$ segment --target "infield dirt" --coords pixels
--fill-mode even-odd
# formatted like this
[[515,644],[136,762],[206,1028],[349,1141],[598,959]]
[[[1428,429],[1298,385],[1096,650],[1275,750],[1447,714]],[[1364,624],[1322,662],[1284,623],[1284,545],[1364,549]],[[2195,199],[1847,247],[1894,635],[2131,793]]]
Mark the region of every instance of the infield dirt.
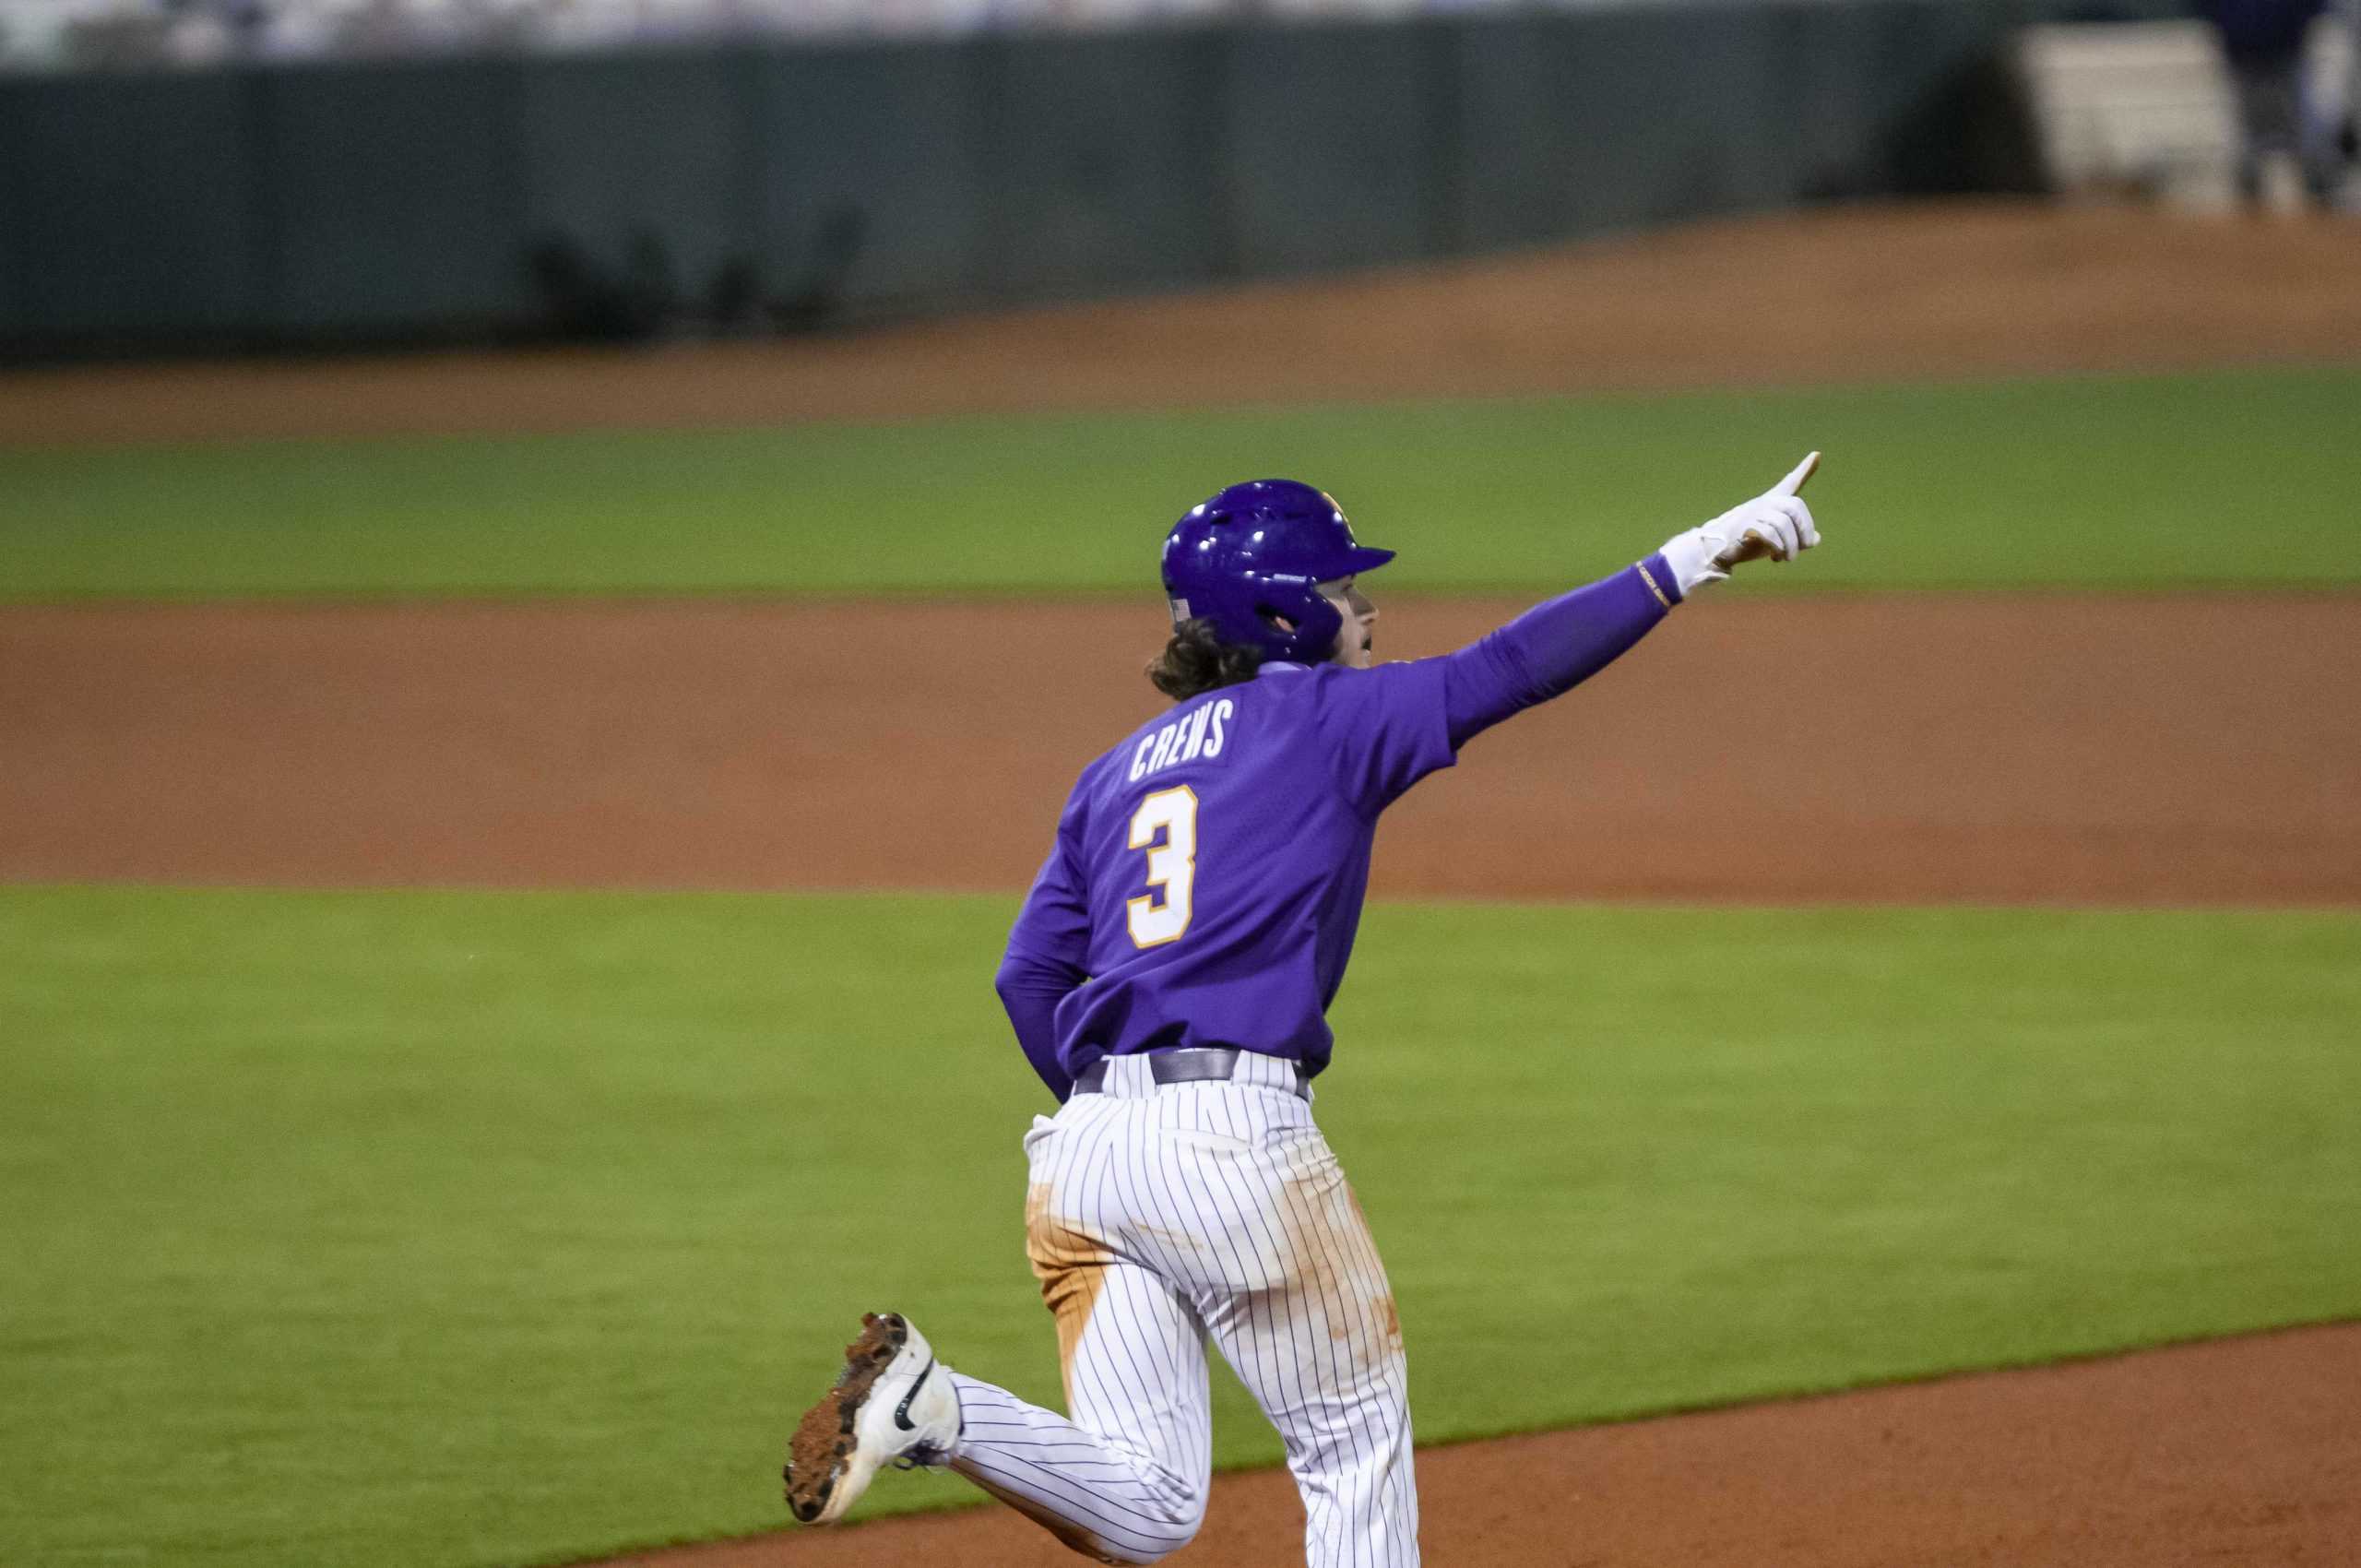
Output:
[[[708,603],[0,608],[0,880],[134,879],[227,883],[1018,887],[1030,873],[1074,767],[1155,708],[1138,667],[1157,636],[1149,607]],[[1983,207],[1779,218],[1441,270],[903,327],[792,343],[514,356],[58,371],[0,376],[0,444],[888,418],[986,410],[1461,394],[2149,367],[2361,356],[2361,225],[2183,222],[2135,212]],[[2349,597],[1838,599],[1752,602],[1737,591],[1675,624],[1567,704],[1488,736],[1387,819],[1377,894],[1789,899],[2361,902],[2361,604]],[[1420,1455],[1429,1560],[1442,1564],[2055,1564],[2091,1568],[2361,1562],[2361,1329],[2333,1326],[2088,1363],[1434,1450]],[[956,1563],[972,1568],[1074,1561],[1028,1523],[994,1510],[658,1554],[647,1565]],[[1176,1562],[1250,1567],[1299,1561],[1300,1510],[1283,1474],[1220,1479],[1204,1536]],[[1381,653],[1434,652],[1489,626],[1513,604],[1432,601],[1388,607]],[[1248,342],[1271,371],[1247,388],[1228,379],[1227,346]],[[811,1392],[780,1391],[781,1435]]]
[[[1418,1456],[1424,1558],[1440,1568],[2179,1568],[2183,1565],[2348,1564],[2361,1560],[2361,1451],[2351,1412],[2361,1406],[2361,1325],[2343,1325],[2151,1351],[2129,1357],[1424,1450]],[[621,1560],[632,1568],[890,1568],[939,1562],[965,1568],[1054,1568],[1077,1562],[1026,1519],[997,1510],[878,1522],[842,1532],[663,1551]],[[1216,1478],[1203,1533],[1168,1562],[1213,1568],[1287,1568],[1302,1563],[1300,1505],[1284,1471]]]
[[[1160,636],[1155,606],[648,603],[26,607],[0,613],[0,877],[258,884],[1021,889],[1038,863],[1074,773],[1162,705],[1139,671]],[[1725,600],[1681,612],[1615,668],[1561,703],[1488,734],[1388,814],[1372,880],[1378,896],[2332,904],[2361,902],[2361,645],[2354,600],[2328,597],[1885,598],[1761,601]],[[1381,655],[1440,651],[1472,638],[1524,606],[1508,600],[1396,604],[1379,623]],[[988,688],[957,671],[989,649]]]

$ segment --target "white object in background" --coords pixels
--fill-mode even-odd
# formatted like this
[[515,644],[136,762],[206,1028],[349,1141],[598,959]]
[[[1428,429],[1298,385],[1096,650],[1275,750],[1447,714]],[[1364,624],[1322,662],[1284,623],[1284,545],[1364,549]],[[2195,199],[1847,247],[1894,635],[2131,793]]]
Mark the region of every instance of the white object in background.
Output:
[[2236,130],[2231,83],[2213,28],[2200,20],[2142,23],[2052,24],[2025,28],[2017,38],[2015,53],[2051,185],[2066,194],[2139,193],[2192,208],[2225,209],[2234,196]]
[[[2194,19],[2147,23],[2051,24],[2025,28],[2016,39],[2015,62],[2034,117],[2046,171],[2054,188],[2069,195],[2135,193],[2200,210],[2225,210],[2234,205],[2239,134],[2234,89],[2217,36],[2211,25]],[[2313,26],[2307,47],[2308,113],[2333,121],[2352,95],[2355,64],[2351,20],[2328,17]],[[2361,0],[2346,0],[2351,12],[2361,16]]]

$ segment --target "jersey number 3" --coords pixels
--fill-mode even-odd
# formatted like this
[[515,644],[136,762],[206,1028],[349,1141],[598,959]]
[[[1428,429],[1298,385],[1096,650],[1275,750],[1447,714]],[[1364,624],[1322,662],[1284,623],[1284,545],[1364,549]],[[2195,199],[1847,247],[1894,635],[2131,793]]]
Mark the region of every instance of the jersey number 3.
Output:
[[[1127,900],[1127,929],[1136,947],[1145,948],[1170,943],[1184,934],[1192,919],[1198,800],[1190,787],[1180,786],[1151,793],[1143,800],[1130,822],[1129,848],[1146,850],[1147,886],[1162,893],[1160,901],[1149,895]],[[1165,836],[1162,844],[1155,842],[1159,828]]]

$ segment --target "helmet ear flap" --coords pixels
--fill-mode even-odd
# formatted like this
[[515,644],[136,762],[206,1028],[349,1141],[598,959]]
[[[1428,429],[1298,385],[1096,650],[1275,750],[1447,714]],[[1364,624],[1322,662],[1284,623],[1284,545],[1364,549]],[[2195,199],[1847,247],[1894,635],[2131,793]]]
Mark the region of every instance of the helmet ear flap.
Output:
[[1281,598],[1258,598],[1254,605],[1255,615],[1269,631],[1275,656],[1296,663],[1317,664],[1327,661],[1344,622],[1341,613],[1314,585],[1291,588]]

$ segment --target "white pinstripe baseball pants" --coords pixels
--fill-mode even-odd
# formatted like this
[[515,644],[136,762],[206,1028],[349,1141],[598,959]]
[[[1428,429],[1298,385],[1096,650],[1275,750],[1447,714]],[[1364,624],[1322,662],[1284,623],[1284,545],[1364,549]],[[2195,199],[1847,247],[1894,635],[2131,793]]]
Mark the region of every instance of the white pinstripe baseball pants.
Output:
[[1247,1053],[1232,1080],[1155,1086],[1144,1057],[1113,1058],[1102,1094],[1078,1095],[1026,1136],[1031,1181],[1026,1211],[1028,1255],[1057,1323],[1070,1420],[955,1372],[964,1426],[951,1466],[1087,1555],[1109,1562],[1151,1563],[1189,1542],[1202,1519],[1211,1469],[1206,1338],[1211,1337],[1279,1431],[1307,1510],[1306,1559],[1312,1568],[1412,1568],[1419,1560],[1405,1354],[1390,1289],[1358,1205],[1306,1102],[1290,1092],[1289,1063]]

